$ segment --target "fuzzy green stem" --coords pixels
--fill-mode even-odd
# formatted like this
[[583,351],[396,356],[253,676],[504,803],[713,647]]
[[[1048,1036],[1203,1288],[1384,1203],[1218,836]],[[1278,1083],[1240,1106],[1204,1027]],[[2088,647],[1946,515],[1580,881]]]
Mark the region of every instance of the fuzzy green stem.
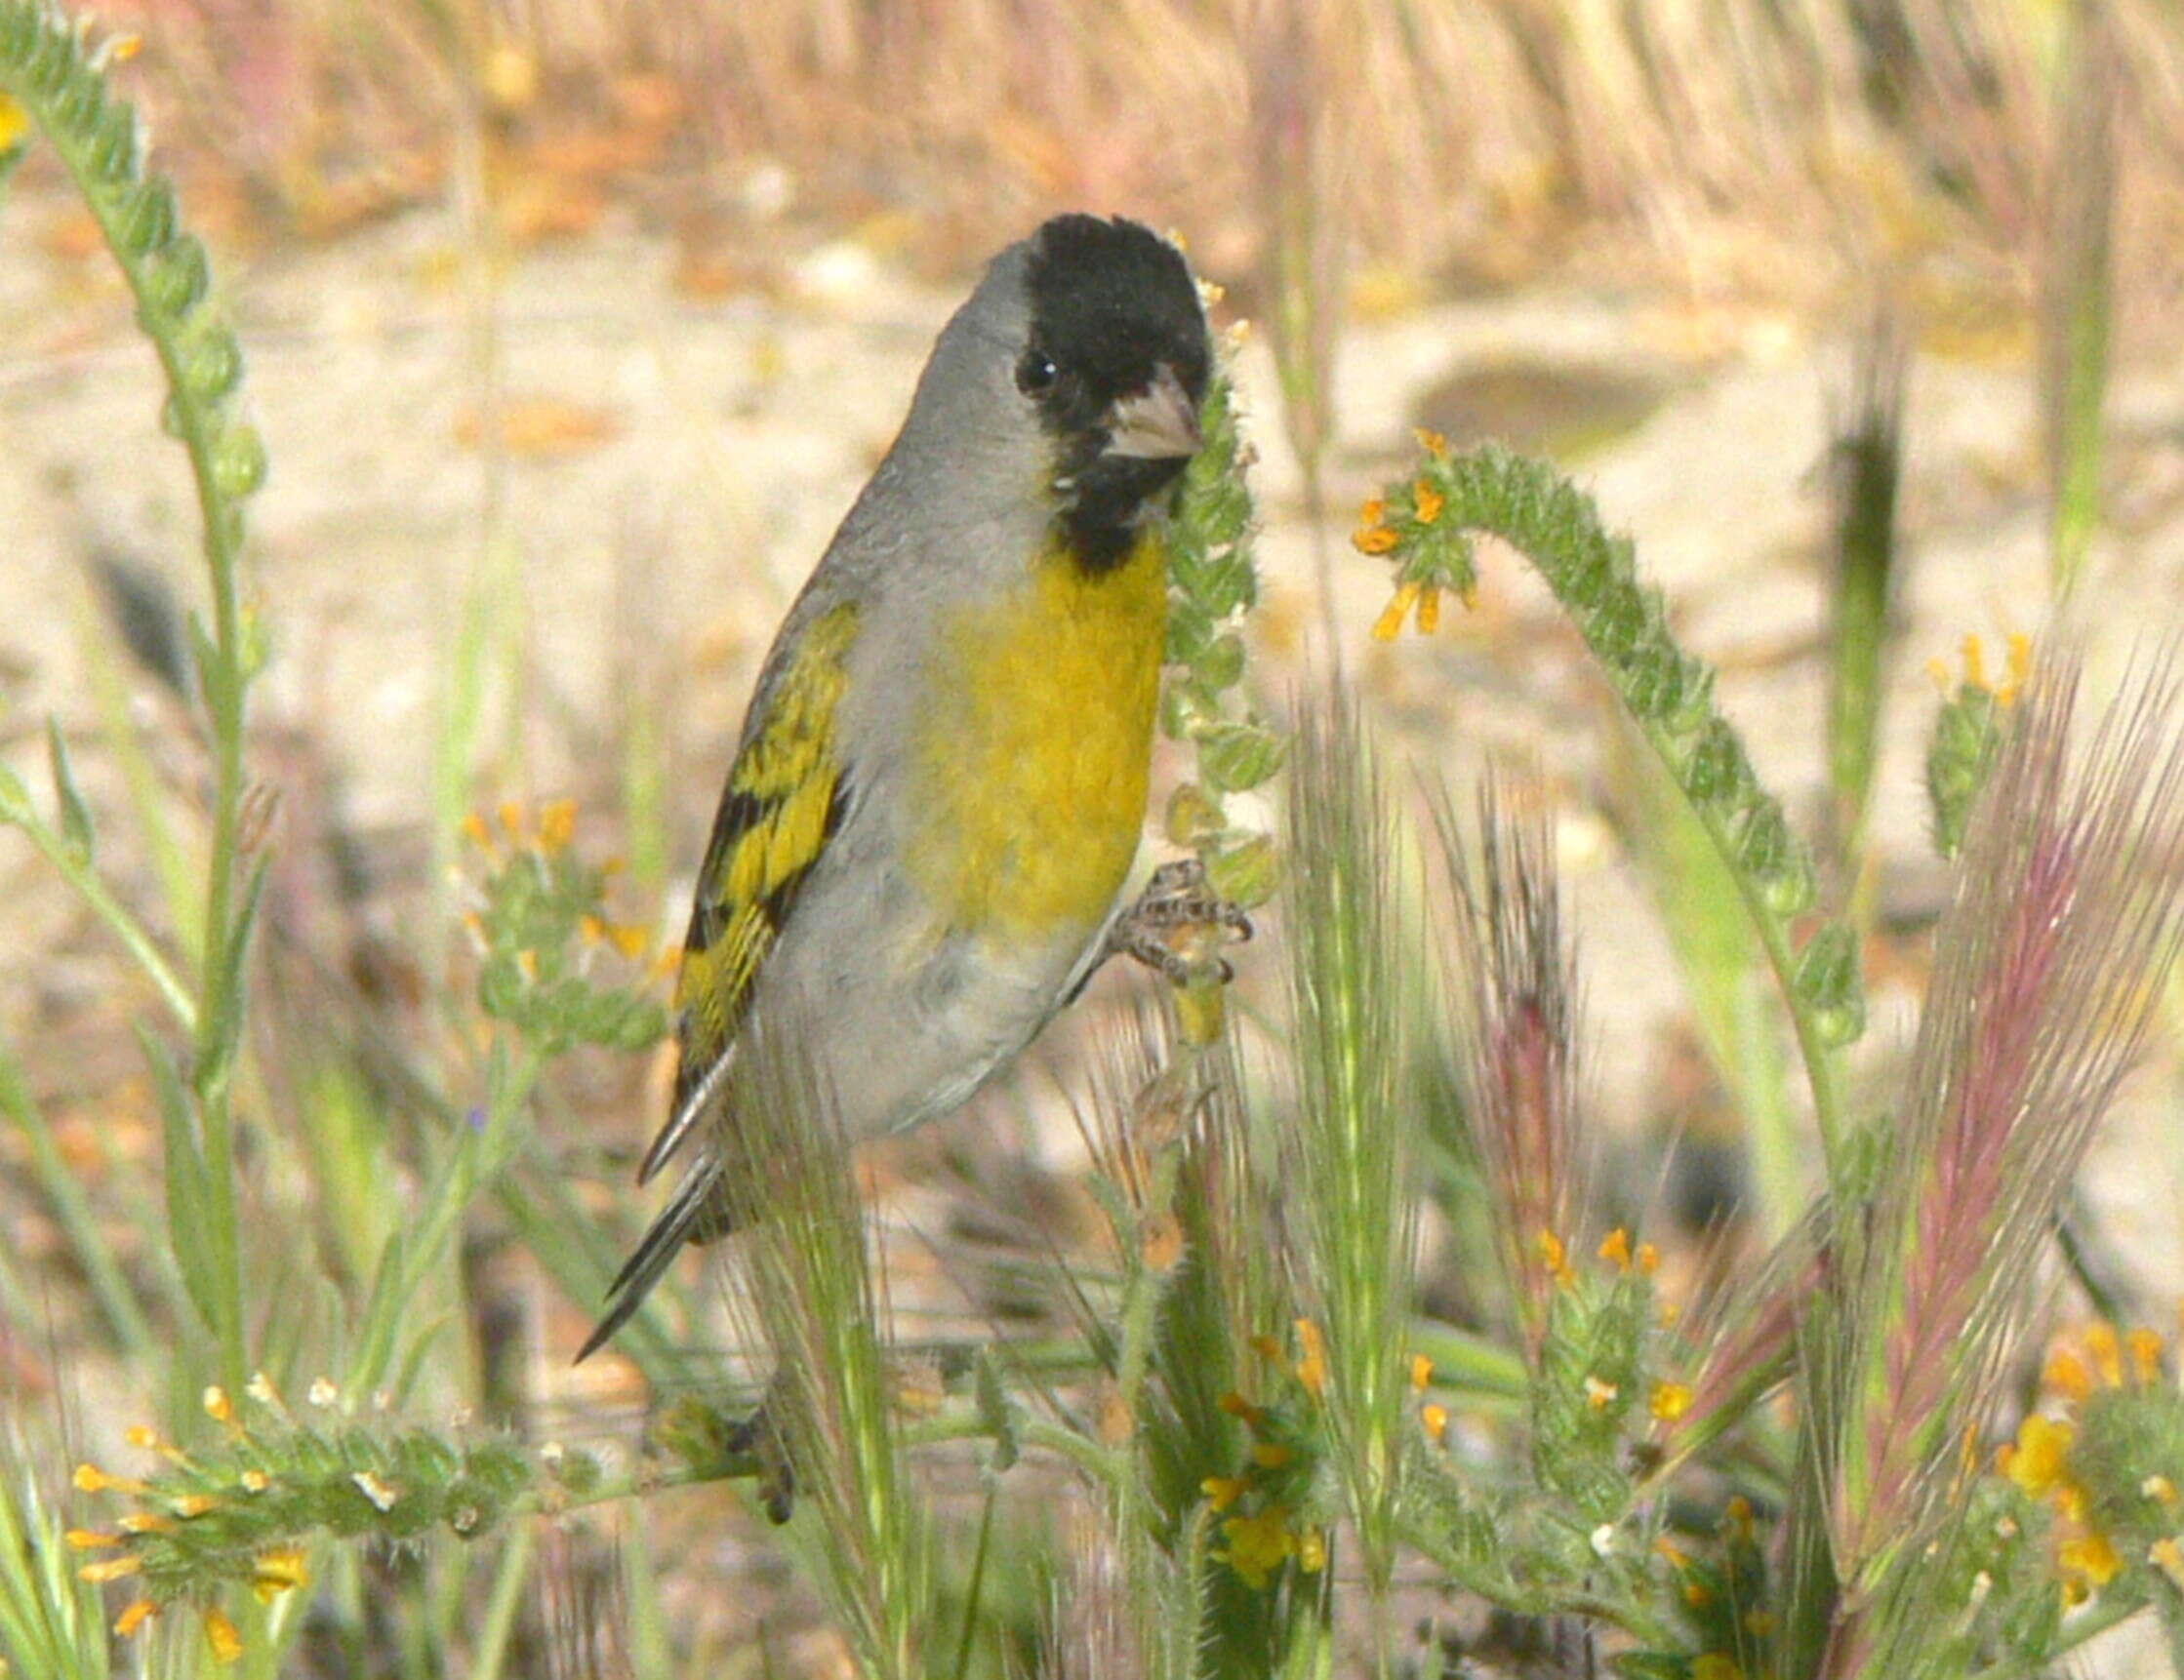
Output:
[[[1843,1168],[1844,1125],[1835,1052],[1862,1029],[1864,1007],[1854,942],[1841,927],[1824,928],[1799,953],[1791,947],[1791,923],[1811,908],[1817,892],[1810,859],[1789,830],[1780,804],[1759,784],[1741,740],[1713,702],[1713,670],[1681,650],[1670,633],[1660,594],[1640,583],[1630,540],[1608,534],[1593,501],[1552,469],[1491,446],[1454,458],[1430,449],[1415,476],[1391,485],[1355,540],[1363,551],[1392,559],[1404,605],[1445,588],[1467,597],[1476,583],[1473,539],[1480,533],[1509,542],[1534,567],[1568,616],[1729,871],[1783,995],[1805,1069],[1831,1183]],[[1400,612],[1383,622],[1399,628]]]

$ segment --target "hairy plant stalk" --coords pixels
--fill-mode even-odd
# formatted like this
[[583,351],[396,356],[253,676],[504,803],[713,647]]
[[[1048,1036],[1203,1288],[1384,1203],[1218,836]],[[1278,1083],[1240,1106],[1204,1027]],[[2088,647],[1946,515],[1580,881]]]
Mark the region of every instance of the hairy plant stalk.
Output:
[[1306,718],[1289,791],[1292,866],[1285,922],[1294,944],[1290,984],[1300,1089],[1298,1118],[1290,1139],[1292,1190],[1301,1206],[1297,1288],[1325,1332],[1325,1408],[1369,1588],[1378,1599],[1393,1568],[1400,1428],[1408,1387],[1406,1333],[1413,1288],[1415,1208],[1411,1193],[1410,1110],[1395,1098],[1405,1051],[1395,989],[1401,954],[1392,877],[1401,864],[1387,805],[1354,713],[1339,700]]
[[[830,1094],[793,1046],[811,1039],[777,1026],[748,1036],[733,1075],[737,1160],[728,1173],[747,1281],[737,1311],[772,1351],[775,1370],[754,1427],[777,1438],[795,1499],[811,1506],[810,1534],[822,1587],[870,1680],[916,1680],[933,1628],[928,1518],[907,1467],[881,1328],[886,1312],[885,1284],[870,1254],[870,1232]],[[777,1511],[789,1495],[787,1487],[776,1491]]]

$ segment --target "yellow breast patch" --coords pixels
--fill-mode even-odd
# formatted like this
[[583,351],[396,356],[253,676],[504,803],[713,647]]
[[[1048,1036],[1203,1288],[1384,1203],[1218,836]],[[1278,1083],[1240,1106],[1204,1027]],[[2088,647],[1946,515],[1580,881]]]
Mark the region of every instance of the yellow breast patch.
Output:
[[1093,574],[1059,546],[1037,560],[1028,580],[998,598],[965,609],[943,628],[918,747],[919,825],[910,850],[912,871],[928,897],[956,929],[1034,937],[1093,928],[1111,907],[1135,855],[1143,822],[1166,614],[1165,553],[1150,533],[1117,565]]

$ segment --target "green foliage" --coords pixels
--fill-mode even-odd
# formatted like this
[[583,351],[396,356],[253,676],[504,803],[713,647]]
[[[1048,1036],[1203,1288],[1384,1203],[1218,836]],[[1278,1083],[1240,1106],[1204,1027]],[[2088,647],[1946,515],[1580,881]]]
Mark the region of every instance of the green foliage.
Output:
[[[1764,951],[1788,999],[1830,1155],[1825,1200],[1778,1209],[1782,1246],[1720,1302],[1675,1323],[1646,1244],[1591,1239],[1570,1099],[1579,996],[1557,916],[1552,836],[1488,820],[1479,872],[1450,859],[1442,929],[1469,947],[1457,1031],[1410,943],[1411,847],[1354,710],[1313,708],[1290,744],[1250,711],[1243,618],[1256,599],[1249,459],[1224,377],[1176,512],[1165,728],[1196,752],[1166,824],[1232,901],[1280,901],[1284,940],[1262,954],[1289,1007],[1246,1055],[1190,999],[1114,1036],[1085,1118],[1098,1234],[1030,1267],[1062,1307],[1035,1337],[956,1336],[908,1372],[844,1145],[806,1071],[756,1051],[742,1064],[751,1159],[736,1164],[749,1336],[775,1362],[756,1413],[739,1415],[720,1382],[667,1405],[633,1463],[428,1419],[437,1403],[486,1392],[467,1260],[511,1244],[588,1304],[600,1283],[592,1215],[531,1125],[547,1069],[580,1047],[629,1057],[666,1030],[640,934],[608,916],[609,873],[572,846],[573,809],[473,827],[476,987],[448,1001],[446,1066],[277,1044],[252,954],[265,874],[242,765],[244,703],[269,637],[239,606],[241,508],[264,462],[235,405],[242,359],[211,302],[207,260],[142,159],[90,35],[48,9],[0,0],[0,175],[37,126],[104,228],[170,376],[167,419],[197,472],[211,605],[191,655],[213,768],[202,894],[173,909],[192,954],[125,902],[65,737],[48,729],[46,793],[0,770],[0,809],[146,976],[163,1015],[140,1031],[160,1140],[166,1240],[118,1254],[18,1066],[0,1057],[0,1102],[104,1324],[170,1417],[140,1477],[77,1470],[98,1524],[67,1533],[20,1442],[0,1482],[0,1652],[21,1673],[104,1676],[106,1586],[135,1593],[118,1625],[186,1606],[214,1661],[242,1644],[264,1674],[293,1660],[307,1605],[362,1671],[496,1670],[534,1567],[533,1521],[718,1478],[753,1479],[864,1673],[1044,1671],[1168,1680],[1398,1670],[1394,1585],[1407,1567],[1549,1631],[1611,1629],[1620,1672],[1665,1680],[2040,1673],[2115,1620],[2151,1607],[2184,1648],[2184,1409],[2158,1341],[2090,1358],[2100,1380],[2048,1394],[1999,1459],[1980,1444],[2048,1211],[2135,1041],[2127,1024],[2175,946],[2157,835],[2184,777],[2137,719],[2078,804],[1984,794],[2029,739],[1976,678],[1945,709],[1932,763],[1937,834],[1973,856],[1914,1080],[1886,1129],[1843,1125],[1830,1057],[1863,1026],[1857,940],[1842,922],[1804,933],[1817,874],[1634,560],[1582,496],[1545,468],[1493,451],[1453,459],[1437,446],[1371,510],[1357,544],[1395,565],[1395,624],[1471,587],[1475,536],[1505,537],[1537,564],[1614,686],[1709,857],[1674,878],[1742,907],[1736,929],[1690,928],[1724,966]],[[1460,1138],[1501,1221],[1461,1323],[1418,1277],[1427,1093],[1461,1093]],[[408,1667],[365,1651],[361,1557],[388,1552],[451,1571],[390,1602]],[[677,1655],[640,1516],[627,1573],[648,1673]],[[1981,1156],[1961,1094],[2034,1067]],[[1290,769],[1282,852],[1230,810]],[[1881,590],[1866,589],[1851,687],[1869,724]],[[2048,935],[2066,940],[2039,1009],[2007,980]],[[2021,921],[2026,880],[2051,893],[2059,860],[2077,872],[2068,913]],[[323,1361],[336,1374],[292,1410],[268,1377]],[[490,1586],[467,1588],[468,1541],[498,1540]],[[1839,758],[1839,793],[1870,777],[1870,741]],[[2059,764],[2053,709],[2029,740]],[[947,1488],[976,1476],[976,1527]],[[1751,1031],[1724,993],[1717,1032]],[[1794,1430],[1765,1401],[1790,1386]]]
[[542,1056],[551,1057],[581,1043],[632,1053],[647,1049],[668,1030],[665,1009],[636,983],[605,984],[598,972],[619,955],[627,964],[642,954],[649,940],[643,931],[616,925],[607,918],[609,873],[568,847],[575,809],[562,803],[543,811],[535,839],[511,832],[506,853],[480,821],[471,829],[488,866],[477,888],[480,903],[467,919],[479,948],[478,1002],[487,1018],[505,1021]]
[[2001,697],[1974,679],[1962,683],[1937,713],[1926,755],[1925,781],[1934,850],[1945,859],[1954,859],[1961,853],[1971,815],[1992,771],[2002,740]]
[[1276,886],[1273,848],[1267,836],[1230,820],[1227,797],[1260,788],[1280,770],[1286,741],[1235,699],[1247,669],[1240,620],[1258,600],[1255,507],[1246,474],[1252,458],[1238,423],[1234,386],[1225,365],[1216,378],[1199,414],[1204,444],[1188,468],[1169,535],[1170,592],[1167,657],[1169,666],[1161,701],[1162,728],[1171,739],[1195,744],[1199,780],[1177,788],[1167,814],[1167,838],[1201,859],[1213,889],[1230,902],[1248,909],[1268,900]]

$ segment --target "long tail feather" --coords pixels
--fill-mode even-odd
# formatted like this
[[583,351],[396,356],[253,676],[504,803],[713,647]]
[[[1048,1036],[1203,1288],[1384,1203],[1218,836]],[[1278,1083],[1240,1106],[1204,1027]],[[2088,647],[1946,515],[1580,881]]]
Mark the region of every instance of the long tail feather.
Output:
[[718,1161],[708,1159],[695,1162],[671,1199],[650,1227],[609,1287],[606,1311],[575,1358],[579,1364],[607,1342],[627,1322],[687,1242],[708,1233],[701,1228],[708,1224],[708,1209],[722,1175]]

